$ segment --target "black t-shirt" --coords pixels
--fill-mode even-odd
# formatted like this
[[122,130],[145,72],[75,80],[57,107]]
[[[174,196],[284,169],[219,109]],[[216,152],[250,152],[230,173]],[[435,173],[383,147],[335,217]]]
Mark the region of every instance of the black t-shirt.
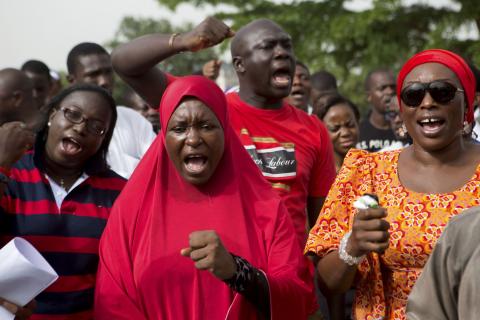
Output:
[[397,141],[393,131],[390,129],[379,129],[373,126],[370,122],[368,118],[367,118],[360,122],[360,130],[359,141],[357,145],[358,148],[372,152],[380,151],[379,150],[389,146],[393,143]]

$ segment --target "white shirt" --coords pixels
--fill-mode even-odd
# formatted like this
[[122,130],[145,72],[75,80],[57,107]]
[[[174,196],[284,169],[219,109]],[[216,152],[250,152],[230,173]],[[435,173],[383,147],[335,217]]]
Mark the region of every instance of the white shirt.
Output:
[[387,151],[391,151],[404,148],[405,147],[409,145],[408,143],[404,143],[400,141],[394,141],[392,144],[386,147],[385,147],[378,151],[379,152]]
[[117,106],[117,121],[110,144],[107,156],[107,161],[113,171],[127,179],[129,178],[142,157],[148,149],[156,136],[151,123],[136,111],[126,107],[121,106]]
[[310,105],[310,103],[307,107],[307,111],[308,115],[312,115],[313,113],[313,106]]
[[480,141],[480,107],[476,109],[474,114],[475,124],[473,130],[474,134],[473,137],[474,138],[478,141]]
[[50,184],[56,203],[58,208],[60,209],[63,202],[66,196],[74,189],[89,177],[86,173],[83,173],[75,182],[72,186],[68,191],[59,185],[51,178],[47,175],[45,175]]

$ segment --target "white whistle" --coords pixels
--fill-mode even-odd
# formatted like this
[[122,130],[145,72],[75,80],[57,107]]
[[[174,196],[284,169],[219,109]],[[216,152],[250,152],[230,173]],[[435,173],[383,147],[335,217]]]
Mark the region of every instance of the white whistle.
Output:
[[355,209],[361,209],[378,208],[378,203],[372,196],[368,195],[363,195],[365,196],[362,196],[355,201],[353,205]]

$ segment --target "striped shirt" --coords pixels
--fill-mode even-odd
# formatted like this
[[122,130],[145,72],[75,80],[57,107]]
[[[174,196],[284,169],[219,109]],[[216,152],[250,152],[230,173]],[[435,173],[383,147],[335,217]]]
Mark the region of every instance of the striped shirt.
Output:
[[66,319],[75,320],[92,319],[95,280],[98,262],[98,245],[112,206],[126,181],[114,172],[110,170],[100,175],[92,175],[75,188],[69,192],[59,208],[56,203],[50,184],[44,173],[35,165],[33,151],[24,155],[12,168],[9,182],[0,203],[0,245],[4,245],[14,237],[19,236],[29,241],[47,260],[59,275],[59,279],[36,298],[37,306],[35,313],[30,319],[34,320],[43,319]]

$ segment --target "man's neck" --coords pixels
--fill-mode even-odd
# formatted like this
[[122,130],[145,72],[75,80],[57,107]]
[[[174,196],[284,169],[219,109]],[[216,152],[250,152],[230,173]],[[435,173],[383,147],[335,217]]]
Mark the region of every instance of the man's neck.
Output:
[[379,113],[373,109],[369,117],[369,121],[375,128],[385,130],[390,128],[390,126],[388,122],[386,120],[384,115],[380,113]]
[[282,107],[283,101],[282,99],[273,99],[259,96],[252,92],[247,92],[244,90],[240,89],[239,93],[238,93],[241,100],[246,103],[256,108],[261,109],[279,109]]

